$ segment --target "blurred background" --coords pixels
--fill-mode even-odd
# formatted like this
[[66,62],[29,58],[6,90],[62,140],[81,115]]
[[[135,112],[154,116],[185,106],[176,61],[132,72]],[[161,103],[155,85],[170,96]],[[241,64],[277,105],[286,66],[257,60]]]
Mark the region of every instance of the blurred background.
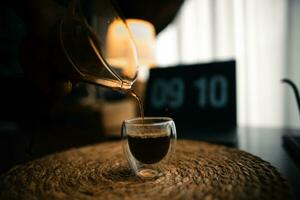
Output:
[[[120,12],[127,19],[127,23],[137,47],[140,64],[139,74],[136,82],[133,87],[143,100],[149,76],[149,71],[157,67],[166,68],[171,66],[232,60],[236,60],[237,120],[237,126],[281,128],[300,128],[299,114],[293,91],[281,84],[281,78],[290,78],[300,87],[300,37],[300,0],[181,0],[158,0],[152,1],[120,0],[115,2]],[[122,121],[139,115],[138,105],[132,97],[125,93],[121,93],[105,88],[86,83],[75,83],[71,93],[52,102],[48,95],[39,94],[33,90],[26,91],[27,85],[22,80],[25,74],[21,59],[24,52],[24,43],[32,41],[28,37],[33,28],[27,23],[28,17],[23,13],[28,7],[26,2],[19,0],[3,3],[0,9],[0,48],[1,58],[0,63],[1,87],[0,141],[2,170],[6,170],[14,164],[22,162],[54,152],[69,148],[91,144],[103,141],[119,139],[120,129]],[[112,46],[116,46],[123,51],[122,39],[111,36]],[[43,56],[29,47],[25,52],[32,53],[34,59]],[[53,1],[65,9],[69,1]],[[55,16],[51,10],[46,10],[46,16]],[[38,42],[34,44],[43,50],[42,43]],[[36,20],[35,15],[29,16]],[[115,59],[123,56],[118,54]],[[126,70],[128,65],[121,68]]]
[[162,66],[167,66],[179,63],[187,63],[208,62],[219,60],[235,59],[237,63],[237,105],[238,125],[273,127],[300,127],[299,118],[295,99],[292,91],[284,87],[280,80],[284,77],[292,79],[296,84],[300,86],[300,68],[299,64],[300,40],[298,36],[300,32],[300,0],[266,0],[262,1],[256,0],[251,1],[241,0],[188,0],[184,3],[174,21],[157,36],[157,46],[156,53],[157,63]]

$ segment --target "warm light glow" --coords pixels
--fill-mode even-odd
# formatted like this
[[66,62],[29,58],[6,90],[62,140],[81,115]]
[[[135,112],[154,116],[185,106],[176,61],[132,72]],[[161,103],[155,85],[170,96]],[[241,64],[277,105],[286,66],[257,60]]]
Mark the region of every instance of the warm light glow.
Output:
[[[131,47],[128,40],[128,32],[132,37],[135,45],[137,49],[138,58],[138,62],[140,66],[144,66],[151,67],[155,65],[155,31],[154,26],[150,23],[144,20],[136,19],[127,19],[126,21],[127,27],[122,20],[116,20],[110,24],[107,34],[106,45],[106,58],[109,64],[113,66],[121,68],[128,71],[132,70],[131,52]],[[130,34],[126,28],[128,27],[130,31]]]
[[129,77],[133,77],[136,74],[138,65],[137,60],[136,49],[130,32],[126,24],[120,19],[116,19],[109,25],[107,33],[105,49],[105,54],[106,60],[110,66],[120,68],[122,69],[122,74]]
[[155,29],[153,25],[149,22],[144,20],[136,19],[129,19],[125,21],[128,24],[129,28],[133,35],[134,41],[136,45],[138,53],[139,63],[146,66],[151,67],[155,65],[156,64],[155,59],[155,46],[156,42],[155,33]]

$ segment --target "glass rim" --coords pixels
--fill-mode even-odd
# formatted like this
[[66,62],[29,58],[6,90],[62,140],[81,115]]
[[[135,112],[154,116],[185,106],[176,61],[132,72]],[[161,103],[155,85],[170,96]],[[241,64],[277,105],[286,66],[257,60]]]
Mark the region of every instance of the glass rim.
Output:
[[141,117],[134,117],[136,118],[132,118],[130,119],[124,120],[124,124],[136,126],[155,126],[164,125],[168,123],[173,122],[173,119],[169,117],[144,117],[144,122],[146,122],[148,120],[165,120],[163,121],[156,122],[150,123],[141,123],[143,122],[138,123],[134,123],[134,121],[141,120],[142,122],[143,118]]

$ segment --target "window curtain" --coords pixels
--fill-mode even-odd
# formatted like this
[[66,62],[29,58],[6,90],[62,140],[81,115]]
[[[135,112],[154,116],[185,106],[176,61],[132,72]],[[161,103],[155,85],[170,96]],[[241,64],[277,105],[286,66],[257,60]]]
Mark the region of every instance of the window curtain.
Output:
[[157,37],[157,61],[159,66],[170,66],[178,64],[201,63],[233,59],[237,60],[237,92],[238,124],[243,126],[278,127],[300,127],[300,120],[294,96],[287,86],[281,84],[281,78],[286,77],[291,78],[300,86],[299,78],[300,74],[299,55],[300,51],[299,46],[299,21],[300,1],[294,0],[224,0],[186,0],[175,20],[162,32]]

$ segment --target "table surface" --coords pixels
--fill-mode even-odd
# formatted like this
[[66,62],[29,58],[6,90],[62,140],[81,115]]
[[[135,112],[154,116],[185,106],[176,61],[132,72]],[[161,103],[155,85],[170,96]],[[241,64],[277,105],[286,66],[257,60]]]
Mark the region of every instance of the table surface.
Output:
[[291,134],[300,135],[300,130],[287,129],[277,128],[256,128],[244,127],[237,129],[238,148],[244,150],[265,160],[269,162],[278,169],[289,182],[296,197],[296,199],[300,199],[300,170],[299,159],[298,161],[289,154],[287,150],[283,147],[283,143],[282,136],[287,133]]
[[284,178],[273,166],[259,158],[243,151],[237,149],[195,141],[179,140],[176,146],[176,154],[164,168],[162,176],[156,179],[148,180],[141,180],[131,173],[125,160],[120,142],[109,142],[70,150],[50,155],[16,167],[1,176],[0,189],[0,199],[7,199],[164,199],[168,198],[177,199],[292,199],[290,188]]
[[300,199],[300,160],[294,157],[283,147],[283,143],[282,136],[285,134],[289,134],[300,135],[300,130],[295,129],[279,128],[244,127],[240,127],[230,132],[223,132],[225,133],[218,132],[206,133],[202,133],[198,131],[185,133],[186,132],[178,132],[179,137],[184,138],[191,138],[191,139],[214,142],[224,144],[235,147],[239,149],[244,150],[252,154],[260,157],[265,160],[269,162],[279,170],[289,182],[296,197],[296,199]]

